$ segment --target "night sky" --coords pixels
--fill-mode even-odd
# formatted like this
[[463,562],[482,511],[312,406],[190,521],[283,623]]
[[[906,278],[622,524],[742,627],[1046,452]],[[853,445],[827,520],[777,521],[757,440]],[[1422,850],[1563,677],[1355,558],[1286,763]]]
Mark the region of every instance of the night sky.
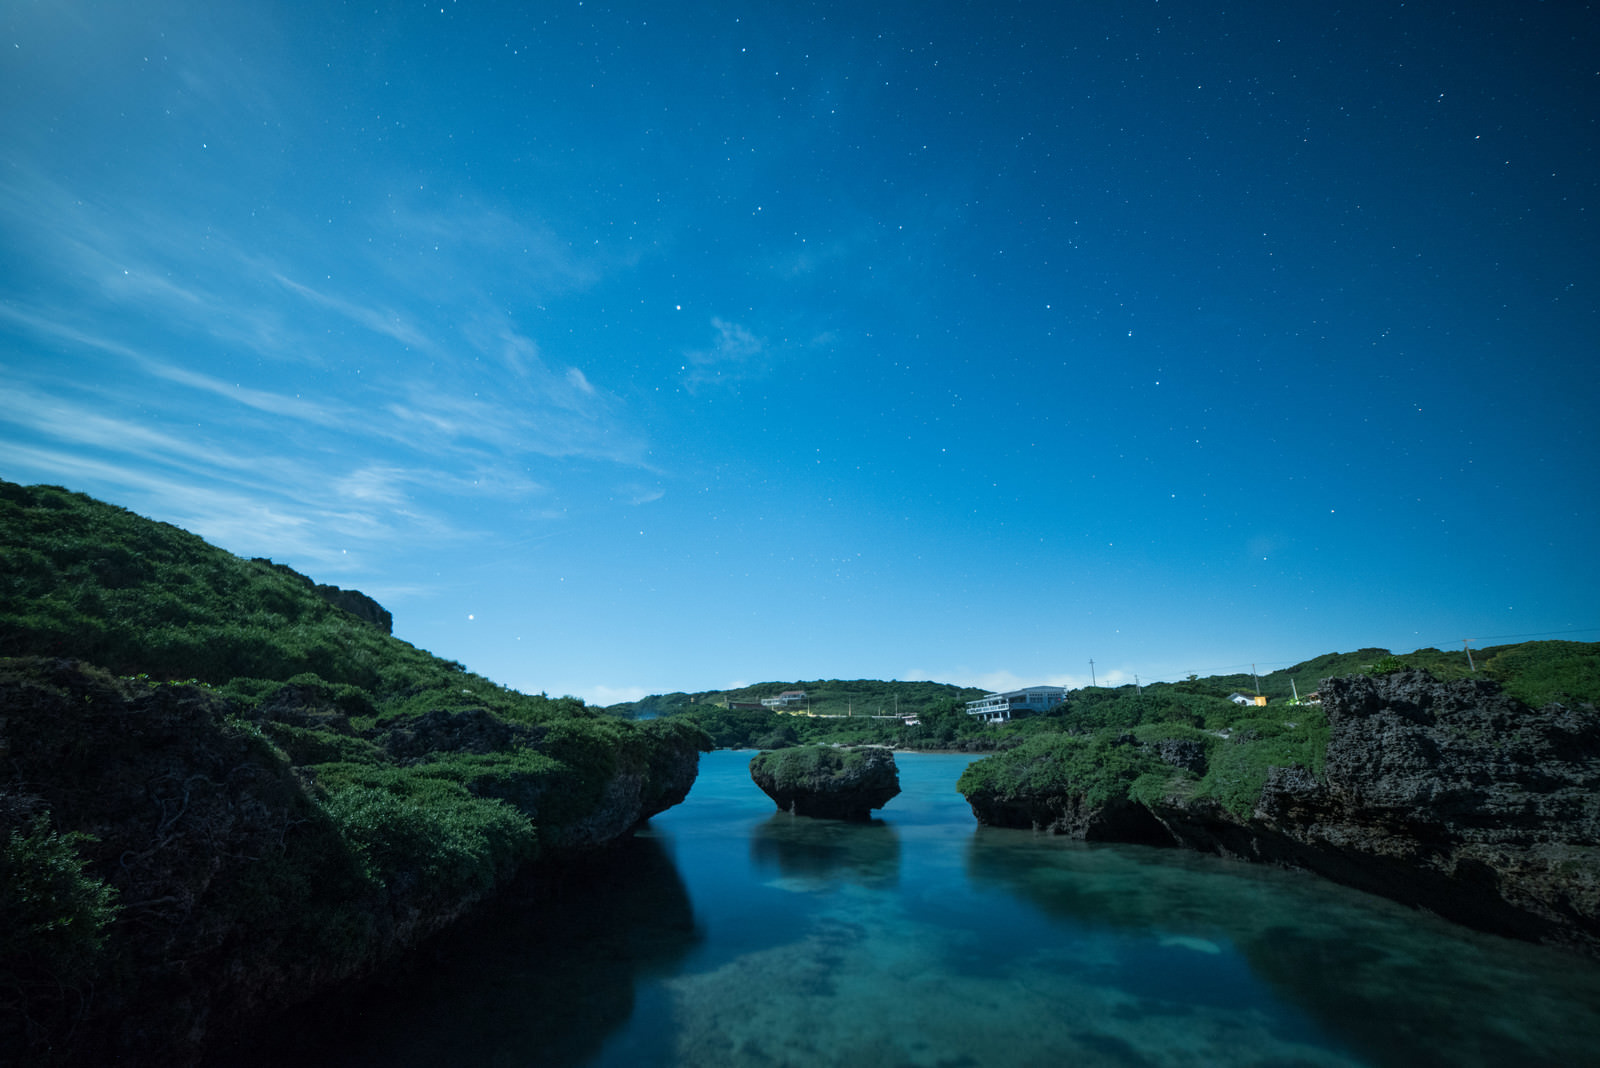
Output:
[[1325,652],[1600,637],[1596,413],[1600,408],[1600,15],[1590,3],[1011,2],[959,3],[259,3],[5,1],[0,27],[0,477],[65,485],[376,597],[394,612],[396,635],[510,686],[600,702],[768,680],[871,677],[1008,686],[1110,683],[1285,666]]

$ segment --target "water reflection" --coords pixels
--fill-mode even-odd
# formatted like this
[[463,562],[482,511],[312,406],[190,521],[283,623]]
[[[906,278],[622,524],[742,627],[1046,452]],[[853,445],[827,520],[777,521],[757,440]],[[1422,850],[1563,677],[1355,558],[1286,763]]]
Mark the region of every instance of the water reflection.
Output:
[[1093,971],[1098,982],[1142,999],[1235,1007],[1281,1000],[1296,1007],[1323,1040],[1376,1065],[1582,1063],[1600,1046],[1600,1018],[1571,1011],[1574,1004],[1600,1005],[1600,977],[1591,964],[1561,952],[1473,932],[1392,903],[1309,876],[1178,851],[1065,842],[1021,832],[984,829],[969,841],[966,873],[976,886],[1004,890],[1070,932],[1114,934],[1123,943]]
[[608,1038],[633,1017],[659,1011],[663,1018],[644,1035],[664,1033],[666,1008],[636,1005],[635,988],[643,977],[671,970],[703,939],[681,876],[658,836],[627,839],[551,878],[515,890],[487,916],[452,931],[358,995],[303,1008],[276,1022],[268,1033],[219,1052],[215,1065],[279,1065],[287,1058],[337,1066],[435,1066],[443,1064],[529,1064],[568,1066],[591,1062]]
[[[1591,1063],[1600,1043],[1600,970],[1592,962],[1465,931],[1391,903],[1308,876],[1172,850],[1080,843],[1024,832],[978,828],[953,785],[966,761],[942,756],[899,756],[903,792],[882,819],[859,825],[779,814],[748,778],[748,752],[707,754],[692,796],[589,870],[517,902],[423,957],[390,985],[278,1024],[276,1044],[245,1063],[530,1065],[691,1068],[995,1065],[1177,1066],[1215,1063],[1350,1068],[1378,1065],[1569,1065]],[[310,1036],[298,1047],[281,1038],[299,1030]]]
[[775,871],[785,879],[821,884],[844,882],[887,889],[898,883],[901,848],[895,829],[882,820],[852,821],[817,819],[780,812],[751,828],[750,858],[757,870]]

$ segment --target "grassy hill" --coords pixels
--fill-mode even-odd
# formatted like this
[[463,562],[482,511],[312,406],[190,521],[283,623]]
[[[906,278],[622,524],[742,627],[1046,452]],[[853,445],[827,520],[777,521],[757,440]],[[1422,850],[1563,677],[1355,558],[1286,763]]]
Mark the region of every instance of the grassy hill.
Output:
[[204,1049],[207,1027],[232,1029],[368,971],[469,912],[538,860],[610,841],[685,796],[707,737],[688,719],[635,723],[598,715],[576,699],[517,693],[385,633],[382,608],[268,561],[240,559],[176,528],[57,487],[0,484],[0,803],[0,1063],[188,1063]]
[[666,715],[692,710],[693,706],[725,705],[732,703],[752,703],[793,690],[804,691],[807,696],[805,710],[816,716],[860,716],[916,714],[953,700],[967,701],[984,695],[983,689],[924,681],[842,680],[831,679],[789,682],[765,682],[734,689],[653,695],[637,701],[608,706],[603,710],[608,714],[631,718]]
[[68,656],[86,660],[119,675],[144,675],[158,681],[195,680],[254,704],[283,683],[298,678],[333,689],[344,712],[379,718],[438,708],[481,707],[513,718],[531,720],[582,712],[582,702],[516,693],[414,647],[318,596],[309,579],[280,564],[236,557],[183,530],[64,489],[0,482],[0,656]]

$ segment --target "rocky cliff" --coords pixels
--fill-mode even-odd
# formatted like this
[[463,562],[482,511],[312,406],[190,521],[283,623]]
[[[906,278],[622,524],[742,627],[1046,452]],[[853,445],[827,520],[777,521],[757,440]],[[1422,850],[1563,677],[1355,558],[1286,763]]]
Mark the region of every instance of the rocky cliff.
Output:
[[[1252,813],[1236,815],[1217,801],[1178,788],[1161,797],[1089,799],[1079,790],[977,791],[968,797],[980,822],[1011,826],[1033,826],[1083,838],[1167,843],[1243,859],[1300,867],[1482,929],[1600,954],[1600,715],[1592,706],[1528,708],[1482,680],[1435,681],[1424,672],[1402,671],[1384,675],[1326,679],[1321,690],[1329,733],[1320,775],[1304,767],[1272,768]],[[1182,752],[1148,754],[1193,770],[1197,755],[1190,746]]]
[[505,722],[480,710],[434,711],[356,730],[317,685],[290,684],[250,712],[207,688],[118,678],[71,660],[0,660],[0,1047],[0,1063],[188,1064],[216,1037],[360,976],[457,920],[506,885],[530,860],[605,845],[688,794],[706,738],[693,728]]

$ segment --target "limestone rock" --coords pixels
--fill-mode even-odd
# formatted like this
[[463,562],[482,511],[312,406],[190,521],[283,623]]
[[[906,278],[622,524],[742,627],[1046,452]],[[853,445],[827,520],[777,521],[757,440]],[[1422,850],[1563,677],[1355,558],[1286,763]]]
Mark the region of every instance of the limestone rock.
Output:
[[880,808],[900,792],[897,767],[891,750],[875,747],[845,749],[817,746],[810,746],[759,753],[750,764],[751,779],[782,809],[797,815],[825,818],[864,820],[870,818],[870,810]]
[[[1424,671],[1325,679],[1320,688],[1330,733],[1321,778],[1302,768],[1271,768],[1253,813],[1242,819],[1209,797],[1171,796],[1146,805],[1128,799],[1095,805],[1069,791],[1036,790],[991,797],[981,789],[967,795],[981,823],[1049,830],[1079,838],[1177,845],[1241,859],[1296,867],[1430,911],[1481,930],[1575,948],[1600,957],[1600,712],[1591,706],[1529,708],[1485,680],[1436,681]],[[1205,756],[1182,743],[1157,743],[1152,754],[1166,764],[1203,773]]]

